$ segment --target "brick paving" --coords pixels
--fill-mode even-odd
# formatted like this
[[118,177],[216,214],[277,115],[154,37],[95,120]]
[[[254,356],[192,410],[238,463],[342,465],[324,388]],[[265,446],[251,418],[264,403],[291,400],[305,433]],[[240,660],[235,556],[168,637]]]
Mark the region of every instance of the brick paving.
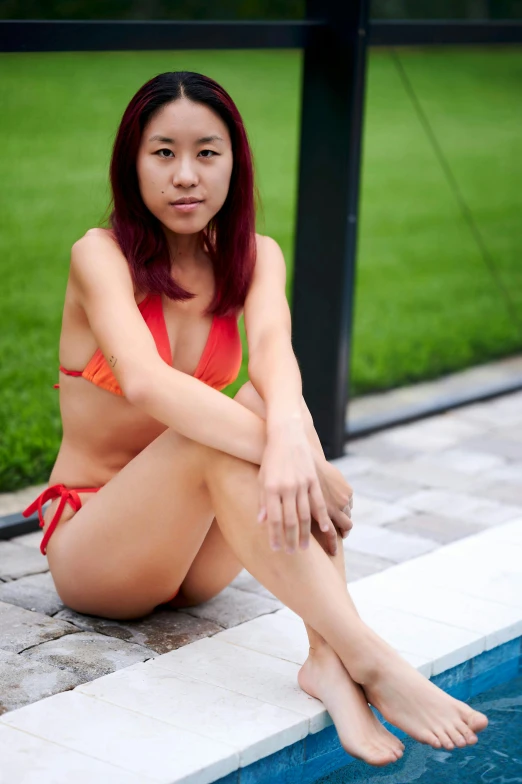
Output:
[[[334,461],[354,488],[353,530],[344,543],[347,580],[351,582],[509,520],[522,519],[522,391],[477,404],[349,442],[344,458]],[[145,618],[132,621],[118,621],[83,615],[64,606],[57,594],[44,557],[39,553],[40,531],[0,543],[0,713],[4,713],[111,672],[148,659],[281,608],[281,603],[244,570],[221,594],[205,604],[181,611],[161,607]],[[0,515],[18,512],[41,490],[39,486],[0,496]]]

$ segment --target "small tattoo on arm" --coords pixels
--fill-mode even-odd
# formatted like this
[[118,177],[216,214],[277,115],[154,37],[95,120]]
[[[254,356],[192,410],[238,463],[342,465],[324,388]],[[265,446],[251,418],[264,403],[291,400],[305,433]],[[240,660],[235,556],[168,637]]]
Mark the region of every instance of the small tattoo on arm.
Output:
[[109,364],[113,367],[115,366],[117,362],[117,358],[111,355],[109,359]]

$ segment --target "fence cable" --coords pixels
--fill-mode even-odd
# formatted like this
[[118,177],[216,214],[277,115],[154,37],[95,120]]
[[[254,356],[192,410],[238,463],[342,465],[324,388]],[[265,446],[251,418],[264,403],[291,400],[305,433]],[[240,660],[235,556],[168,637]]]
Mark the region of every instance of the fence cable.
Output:
[[463,216],[469,227],[477,245],[482,259],[504,300],[508,313],[518,332],[522,335],[522,322],[519,317],[514,304],[500,277],[494,261],[488,249],[472,213],[462,194],[455,177],[424,111],[395,48],[390,47],[391,54],[400,77],[423,127],[428,137],[460,208]]

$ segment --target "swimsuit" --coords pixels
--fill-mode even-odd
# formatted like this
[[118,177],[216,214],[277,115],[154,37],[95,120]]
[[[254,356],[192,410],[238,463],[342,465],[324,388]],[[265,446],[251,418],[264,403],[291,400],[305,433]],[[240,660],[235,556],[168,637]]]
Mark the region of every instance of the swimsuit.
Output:
[[[242,346],[236,316],[220,316],[214,315],[206,345],[193,376],[219,391],[234,381],[238,376],[242,359]],[[48,501],[60,497],[60,502],[40,545],[41,552],[45,556],[47,543],[57,524],[66,502],[77,512],[81,507],[80,492],[97,492],[100,488],[68,488],[61,484],[56,484],[45,489],[41,495],[22,513],[24,517],[28,517],[38,511],[40,527],[44,526],[42,506]],[[172,368],[172,352],[165,321],[161,295],[149,293],[138,307],[145,322],[153,335],[159,355]],[[82,377],[108,392],[122,396],[123,393],[101,350],[97,349],[83,371],[67,369],[60,365],[60,371],[67,375]],[[59,384],[55,384],[53,388],[59,388]]]

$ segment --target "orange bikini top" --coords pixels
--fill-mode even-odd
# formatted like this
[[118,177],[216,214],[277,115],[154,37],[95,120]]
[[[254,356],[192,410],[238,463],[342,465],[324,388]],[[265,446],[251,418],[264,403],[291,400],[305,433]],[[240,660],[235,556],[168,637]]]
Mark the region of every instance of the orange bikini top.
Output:
[[[233,382],[238,376],[242,360],[242,346],[236,317],[232,315],[219,317],[214,315],[208,339],[193,377],[219,390]],[[172,368],[172,353],[164,316],[161,295],[149,293],[138,307],[154,338],[159,355]],[[80,376],[113,394],[124,395],[110,367],[99,347],[83,371],[69,370],[60,365],[60,370],[67,375]],[[59,388],[59,384],[55,384],[53,388]]]

